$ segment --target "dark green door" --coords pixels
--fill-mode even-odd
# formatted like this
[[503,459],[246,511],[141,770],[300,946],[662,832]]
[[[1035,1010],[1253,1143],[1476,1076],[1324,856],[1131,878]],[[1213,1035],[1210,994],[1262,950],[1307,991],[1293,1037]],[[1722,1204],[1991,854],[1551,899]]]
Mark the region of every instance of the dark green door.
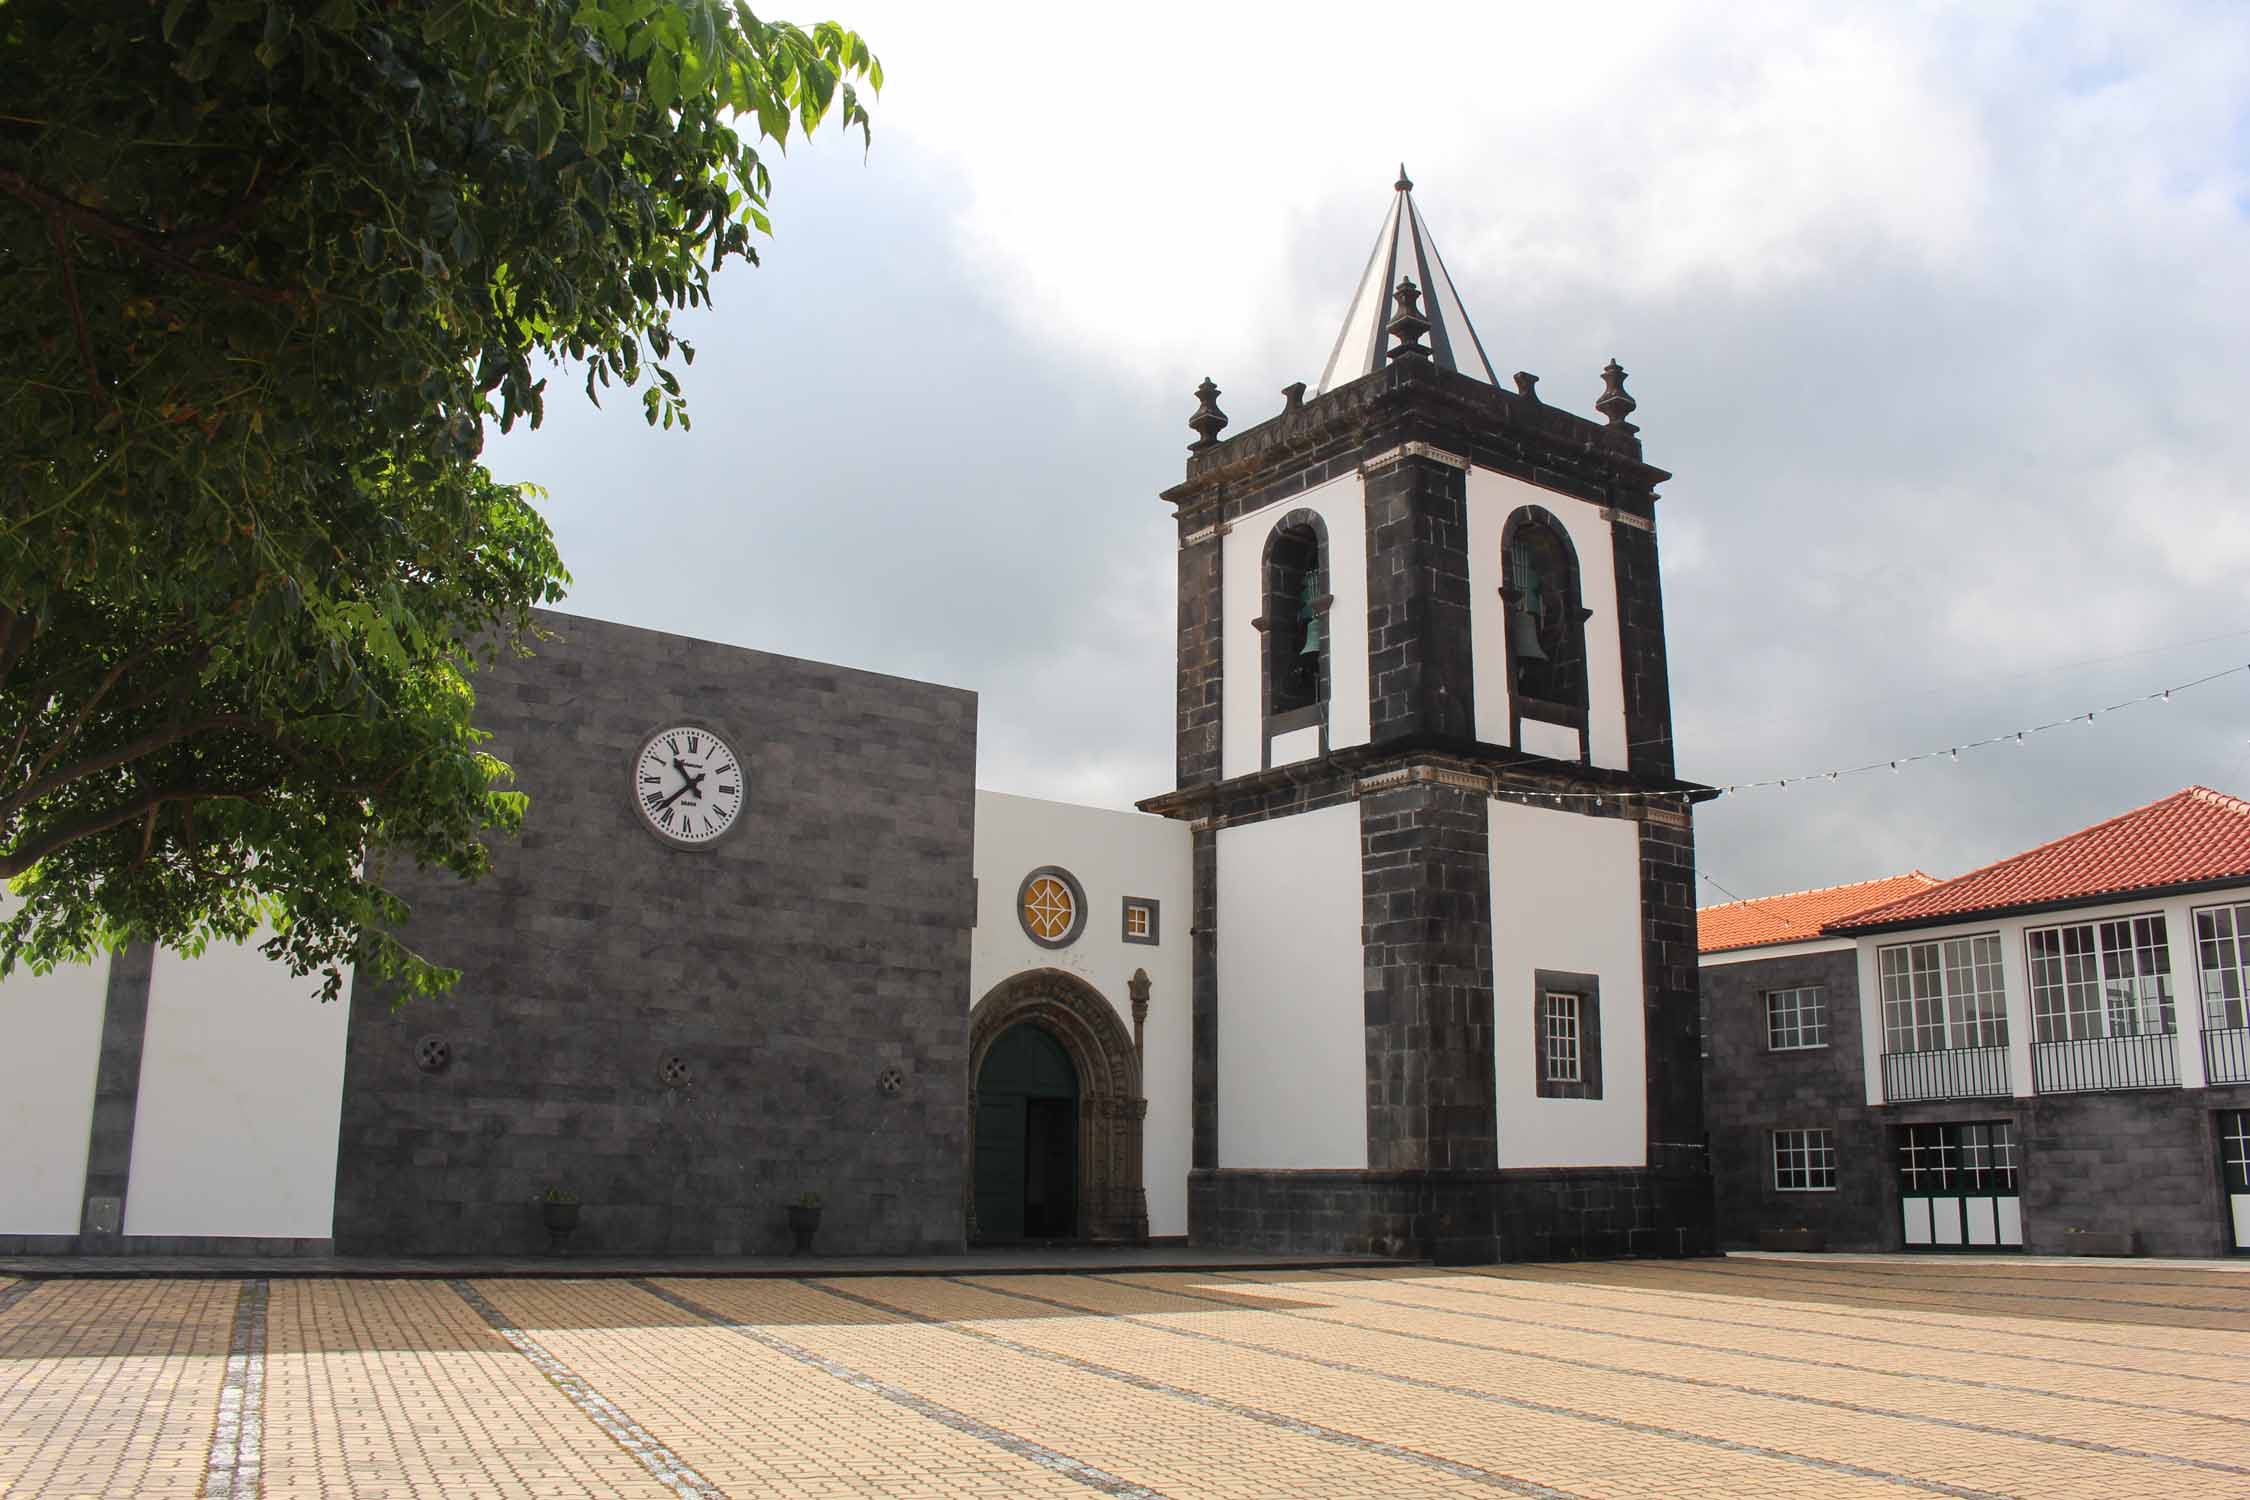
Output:
[[1003,1032],[988,1053],[977,1080],[975,1191],[978,1238],[988,1240],[1072,1237],[1075,1233],[1078,1078],[1066,1053],[1049,1032],[1026,1022]]

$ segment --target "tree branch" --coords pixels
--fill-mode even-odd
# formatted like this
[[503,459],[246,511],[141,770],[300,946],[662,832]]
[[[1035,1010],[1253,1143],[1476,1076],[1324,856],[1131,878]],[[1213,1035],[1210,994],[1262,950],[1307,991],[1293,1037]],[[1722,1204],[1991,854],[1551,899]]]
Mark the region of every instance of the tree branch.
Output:
[[175,233],[163,238],[166,245],[184,254],[191,254],[227,238],[241,229],[277,188],[293,171],[266,171],[266,161],[261,157],[252,168],[252,181],[241,198],[221,219],[197,229]]
[[[62,754],[83,729],[103,700],[127,672],[145,663],[174,637],[169,635],[158,637],[117,662],[105,676],[46,752],[35,761],[28,774],[36,786],[41,776]],[[0,817],[13,810],[16,798],[0,801]],[[12,760],[7,773],[13,774]]]
[[50,212],[48,219],[50,234],[60,265],[66,303],[71,314],[82,366],[97,413],[107,415],[113,408],[99,376],[83,306],[78,290],[68,242],[68,235],[62,215]]
[[199,266],[172,248],[165,239],[43,188],[12,170],[0,169],[0,191],[18,198],[51,217],[59,217],[92,234],[111,240],[153,263],[259,301],[285,305],[296,303],[299,294],[292,290],[268,287]]
[[0,607],[0,682],[4,682],[23,655],[29,648],[38,632],[37,617],[12,608]]
[[[196,735],[219,729],[233,729],[265,739],[303,765],[302,759],[282,745],[266,725],[245,715],[219,715],[171,725],[42,777],[38,776],[14,793],[0,799],[0,820],[12,817],[40,798],[93,774],[129,762]],[[55,752],[38,768],[43,770]]]
[[261,800],[251,791],[227,787],[197,787],[151,793],[117,808],[87,816],[74,823],[66,824],[0,855],[0,880],[10,880],[33,868],[43,859],[72,843],[130,822],[168,804],[184,802],[191,804],[217,800],[253,802]]

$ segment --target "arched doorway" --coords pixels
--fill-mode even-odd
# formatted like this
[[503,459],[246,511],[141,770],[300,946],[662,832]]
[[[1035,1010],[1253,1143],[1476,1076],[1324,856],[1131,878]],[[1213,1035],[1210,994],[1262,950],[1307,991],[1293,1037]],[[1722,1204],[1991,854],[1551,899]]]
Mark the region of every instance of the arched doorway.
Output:
[[[1086,981],[1057,969],[1020,972],[997,985],[973,1007],[970,1017],[970,1131],[966,1213],[970,1238],[988,1240],[1035,1234],[1029,1227],[1014,1231],[1015,1218],[999,1203],[1015,1148],[998,1139],[984,1141],[987,1119],[982,1093],[989,1060],[1001,1052],[1000,1094],[1022,1100],[1025,1152],[1030,1151],[1034,1128],[1053,1131],[1061,1123],[1055,1052],[1075,1087],[1068,1226],[1052,1237],[1144,1244],[1149,1233],[1142,1177],[1142,1130],[1147,1108],[1136,1042],[1111,1004]],[[995,1104],[989,1119],[1001,1131],[1017,1106]],[[1028,1075],[1048,1078],[1043,1095],[1017,1085]],[[1051,1193],[1059,1166],[1044,1165],[1042,1181]],[[1050,1135],[1039,1136],[1055,1152],[1050,1163],[1062,1158]],[[1051,1224],[1062,1217],[1056,1210],[1052,1217],[1030,1216]]]
[[1075,1238],[1077,1231],[1078,1077],[1059,1041],[1034,1022],[1012,1025],[989,1049],[977,1077],[974,1180],[976,1220],[980,1235],[987,1240]]

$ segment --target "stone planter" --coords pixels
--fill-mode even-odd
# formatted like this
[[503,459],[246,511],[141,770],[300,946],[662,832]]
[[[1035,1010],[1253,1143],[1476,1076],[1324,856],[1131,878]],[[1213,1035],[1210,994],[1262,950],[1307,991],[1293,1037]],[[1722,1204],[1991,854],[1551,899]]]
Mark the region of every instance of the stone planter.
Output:
[[792,1253],[800,1256],[812,1254],[812,1242],[821,1222],[821,1208],[814,1206],[791,1205],[787,1210],[788,1226],[793,1236]]
[[550,1236],[549,1253],[558,1255],[566,1252],[569,1237],[579,1225],[580,1205],[575,1202],[543,1201],[541,1205],[542,1220]]
[[2131,1257],[2136,1253],[2133,1232],[2119,1232],[2084,1231],[2072,1229],[2064,1233],[2064,1252],[2069,1255],[2107,1257]]
[[1760,1230],[1759,1248],[1764,1251],[1811,1253],[1825,1252],[1826,1246],[1825,1231],[1806,1228]]

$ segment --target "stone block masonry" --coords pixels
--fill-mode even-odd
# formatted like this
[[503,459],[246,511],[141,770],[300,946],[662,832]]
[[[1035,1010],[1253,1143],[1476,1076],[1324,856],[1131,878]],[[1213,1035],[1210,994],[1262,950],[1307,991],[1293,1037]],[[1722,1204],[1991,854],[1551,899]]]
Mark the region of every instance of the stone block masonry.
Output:
[[[555,638],[478,678],[479,717],[532,800],[522,838],[496,847],[494,874],[472,886],[435,872],[403,872],[397,886],[415,908],[406,939],[464,976],[446,1000],[391,1009],[385,995],[354,995],[341,1126],[334,1239],[342,1253],[531,1253],[548,1242],[535,1201],[551,1185],[583,1200],[573,1252],[749,1255],[788,1248],[785,1206],[814,1191],[825,1203],[819,1248],[838,1252],[921,1253],[961,1248],[976,698],[968,692],[583,619],[546,616]],[[706,724],[734,747],[749,775],[747,804],[734,830],[705,849],[674,849],[644,829],[632,803],[629,763],[648,733],[675,724]],[[431,1036],[445,1041],[444,1066],[427,1070],[417,1044]],[[904,1087],[886,1093],[879,1081],[886,1067],[903,1069]]]

